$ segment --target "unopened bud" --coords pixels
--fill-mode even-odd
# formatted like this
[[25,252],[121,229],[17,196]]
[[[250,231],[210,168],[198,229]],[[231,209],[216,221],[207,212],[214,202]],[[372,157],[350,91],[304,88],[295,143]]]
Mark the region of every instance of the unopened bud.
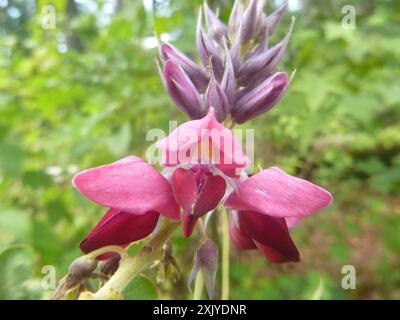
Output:
[[280,99],[286,91],[289,84],[288,78],[286,72],[277,72],[266,80],[242,96],[236,103],[232,111],[232,115],[236,123],[243,123],[271,109]]
[[73,261],[69,268],[69,271],[71,275],[81,278],[84,277],[91,275],[94,270],[96,269],[97,265],[97,261],[94,259],[89,259],[89,258],[85,256],[81,256]]
[[99,264],[99,269],[103,274],[110,275],[114,274],[117,269],[118,269],[120,260],[120,255],[116,254],[110,258],[106,260],[101,261]]
[[218,258],[219,252],[217,246],[208,238],[205,243],[200,247],[196,253],[194,260],[194,265],[191,273],[189,277],[188,282],[189,288],[196,277],[198,272],[201,270],[203,274],[206,287],[209,298],[212,299],[214,298],[214,292],[215,278],[218,267]]

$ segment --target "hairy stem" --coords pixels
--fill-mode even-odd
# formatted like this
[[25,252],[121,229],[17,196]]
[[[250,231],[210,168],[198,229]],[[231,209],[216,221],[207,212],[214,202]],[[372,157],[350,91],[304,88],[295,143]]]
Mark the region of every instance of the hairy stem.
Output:
[[130,257],[121,260],[119,268],[103,287],[98,290],[93,296],[92,298],[102,300],[120,298],[124,289],[135,276],[147,267],[162,254],[162,247],[175,231],[179,225],[179,222],[170,221],[162,218],[162,219],[158,228],[152,237],[149,243],[144,246],[134,257]]
[[228,211],[223,211],[221,216],[222,222],[222,287],[221,300],[229,300],[229,291],[230,287],[229,280],[229,255],[230,247],[229,230]]

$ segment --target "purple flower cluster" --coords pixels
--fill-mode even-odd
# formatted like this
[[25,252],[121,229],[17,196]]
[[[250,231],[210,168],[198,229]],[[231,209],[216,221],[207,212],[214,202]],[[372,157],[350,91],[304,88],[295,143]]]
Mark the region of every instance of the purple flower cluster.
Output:
[[286,72],[273,72],[285,53],[292,32],[293,22],[285,38],[270,47],[270,39],[287,7],[287,0],[274,12],[268,16],[263,12],[265,0],[250,0],[248,7],[243,7],[240,0],[236,0],[227,25],[222,22],[206,3],[199,11],[196,34],[196,46],[202,65],[198,65],[183,53],[169,43],[161,43],[160,48],[160,55],[163,67],[160,71],[164,85],[169,94],[178,107],[192,119],[200,119],[206,115],[210,107],[215,108],[217,120],[221,122],[229,117],[234,123],[243,123],[271,109],[285,93],[289,84],[289,80]]

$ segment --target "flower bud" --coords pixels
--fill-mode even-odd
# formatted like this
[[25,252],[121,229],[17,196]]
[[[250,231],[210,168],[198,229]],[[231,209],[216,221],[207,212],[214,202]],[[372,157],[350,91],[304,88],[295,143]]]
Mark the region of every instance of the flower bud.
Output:
[[221,88],[227,98],[229,106],[228,110],[229,109],[230,109],[234,102],[235,97],[236,85],[235,70],[227,47],[226,42],[224,42],[226,61],[225,59],[224,73],[221,82]]
[[244,85],[250,82],[256,82],[257,80],[264,79],[270,75],[272,71],[277,65],[279,63],[285,52],[292,33],[293,27],[294,22],[293,21],[288,32],[284,39],[271,48],[265,51],[258,54],[254,54],[251,58],[244,62],[239,71],[239,83]]
[[214,292],[215,278],[218,267],[218,256],[219,254],[217,246],[209,239],[207,239],[204,244],[200,247],[196,253],[194,260],[194,265],[188,280],[189,288],[197,276],[197,274],[199,271],[203,272],[204,280],[209,298],[214,300]]
[[174,101],[181,110],[187,114],[190,118],[194,119],[201,118],[205,113],[204,104],[202,99],[199,93],[190,79],[184,71],[178,64],[171,60],[166,61],[162,75],[163,83],[169,94]]
[[243,123],[271,109],[280,99],[286,91],[288,86],[288,78],[286,72],[277,72],[256,87],[245,94],[236,102],[232,111],[232,115],[236,123]]
[[241,41],[243,45],[247,43],[252,37],[253,35],[256,31],[257,22],[258,18],[258,9],[257,0],[251,0],[251,1],[244,13],[242,23]]
[[209,85],[205,94],[207,106],[210,107],[214,107],[216,114],[217,119],[220,123],[225,120],[228,112],[229,112],[229,106],[228,99],[213,75],[212,76]]
[[82,256],[72,261],[74,262],[70,265],[69,270],[70,274],[78,278],[89,276],[95,270],[97,266],[97,260],[93,259],[90,259],[86,256]]
[[218,41],[222,39],[222,37],[227,35],[227,28],[224,23],[222,23],[220,19],[217,16],[209,7],[207,3],[205,3],[204,6],[205,19],[208,31],[211,37]]
[[223,54],[222,50],[216,42],[205,33],[202,27],[202,13],[200,9],[198,18],[196,36],[196,42],[197,50],[204,66],[209,67],[211,64],[212,71],[215,75],[219,82],[221,80],[223,73],[223,67],[222,58]]
[[269,35],[271,35],[275,30],[283,14],[286,10],[287,8],[288,2],[289,1],[285,0],[283,4],[275,11],[265,18],[263,22],[265,25]]
[[110,258],[106,260],[101,261],[99,264],[99,269],[103,274],[110,275],[114,274],[117,269],[118,269],[121,258],[120,255],[116,254]]
[[203,91],[207,87],[208,79],[207,75],[203,69],[199,67],[196,63],[172,45],[168,43],[161,44],[159,49],[161,58],[164,63],[168,60],[172,60],[173,61],[182,67],[198,90]]
[[241,2],[241,0],[236,0],[232,9],[229,19],[228,26],[228,30],[229,38],[232,39],[236,34],[239,28],[241,21],[243,13],[243,8]]

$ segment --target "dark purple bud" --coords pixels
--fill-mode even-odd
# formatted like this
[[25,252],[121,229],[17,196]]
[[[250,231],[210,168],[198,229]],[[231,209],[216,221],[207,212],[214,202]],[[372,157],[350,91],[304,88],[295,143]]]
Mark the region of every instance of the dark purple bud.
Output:
[[241,62],[241,35],[240,37],[242,28],[241,25],[240,25],[233,41],[229,50],[230,59],[231,59],[234,68],[235,74],[236,76],[238,73],[240,68]]
[[238,99],[232,111],[232,116],[237,123],[243,123],[271,109],[280,99],[286,91],[289,83],[287,75],[285,72],[277,72],[259,85]]
[[231,39],[236,36],[238,30],[240,25],[242,16],[243,14],[243,10],[241,2],[241,0],[236,0],[233,7],[229,18],[228,27],[228,32],[230,39]]
[[222,23],[220,19],[217,16],[209,7],[207,3],[205,3],[204,6],[205,20],[210,36],[214,38],[214,39],[218,41],[223,38],[222,37],[227,35],[227,30],[228,30],[224,23]]
[[197,49],[201,59],[204,66],[209,67],[211,61],[212,70],[219,81],[221,80],[223,72],[223,65],[221,57],[223,56],[223,52],[216,42],[205,33],[202,27],[202,14],[200,9],[198,18],[196,36],[196,43]]
[[225,94],[213,75],[212,74],[210,82],[205,94],[207,108],[212,107],[216,110],[216,117],[219,122],[225,121],[228,111],[229,113],[229,105],[228,100]]
[[254,55],[242,64],[238,77],[240,85],[245,85],[254,81],[268,77],[280,61],[283,56],[285,52],[292,33],[293,27],[293,21],[289,30],[289,31],[283,40],[271,48],[264,52]]
[[257,0],[251,0],[251,1],[244,13],[242,22],[242,26],[241,39],[242,44],[246,44],[251,38],[256,30],[258,14],[258,9]]
[[288,2],[289,1],[285,0],[283,4],[275,11],[264,19],[264,23],[268,31],[268,34],[271,35],[275,30],[283,14],[286,10],[287,8]]
[[205,113],[204,103],[199,93],[188,76],[178,64],[171,60],[167,60],[164,66],[163,72],[161,75],[165,87],[171,97],[180,109],[187,114],[190,118],[195,119],[201,118]]
[[218,256],[219,254],[217,246],[208,238],[205,243],[200,247],[196,253],[194,260],[194,265],[188,280],[188,285],[190,288],[200,270],[203,274],[204,280],[209,298],[210,300],[214,299],[214,293],[215,279],[218,267]]
[[99,264],[99,269],[103,274],[110,275],[114,274],[117,269],[118,269],[120,262],[121,259],[120,255],[116,254],[110,258],[106,260],[101,261]]
[[226,44],[226,41],[224,41],[225,55],[225,65],[223,77],[221,83],[221,87],[227,98],[229,105],[229,110],[234,103],[235,97],[236,83],[235,72],[230,55],[229,51]]
[[204,91],[207,85],[209,80],[205,71],[200,67],[192,60],[172,45],[168,43],[163,43],[159,48],[160,52],[160,56],[164,64],[167,60],[171,60],[180,65],[187,74],[194,84],[199,91]]
[[70,274],[78,278],[90,276],[97,266],[97,260],[93,259],[91,259],[85,256],[81,256],[73,261],[74,262],[70,265],[69,270]]
[[267,33],[266,33],[258,45],[250,52],[246,55],[245,60],[249,60],[253,58],[262,54],[268,50],[269,41],[269,37]]

